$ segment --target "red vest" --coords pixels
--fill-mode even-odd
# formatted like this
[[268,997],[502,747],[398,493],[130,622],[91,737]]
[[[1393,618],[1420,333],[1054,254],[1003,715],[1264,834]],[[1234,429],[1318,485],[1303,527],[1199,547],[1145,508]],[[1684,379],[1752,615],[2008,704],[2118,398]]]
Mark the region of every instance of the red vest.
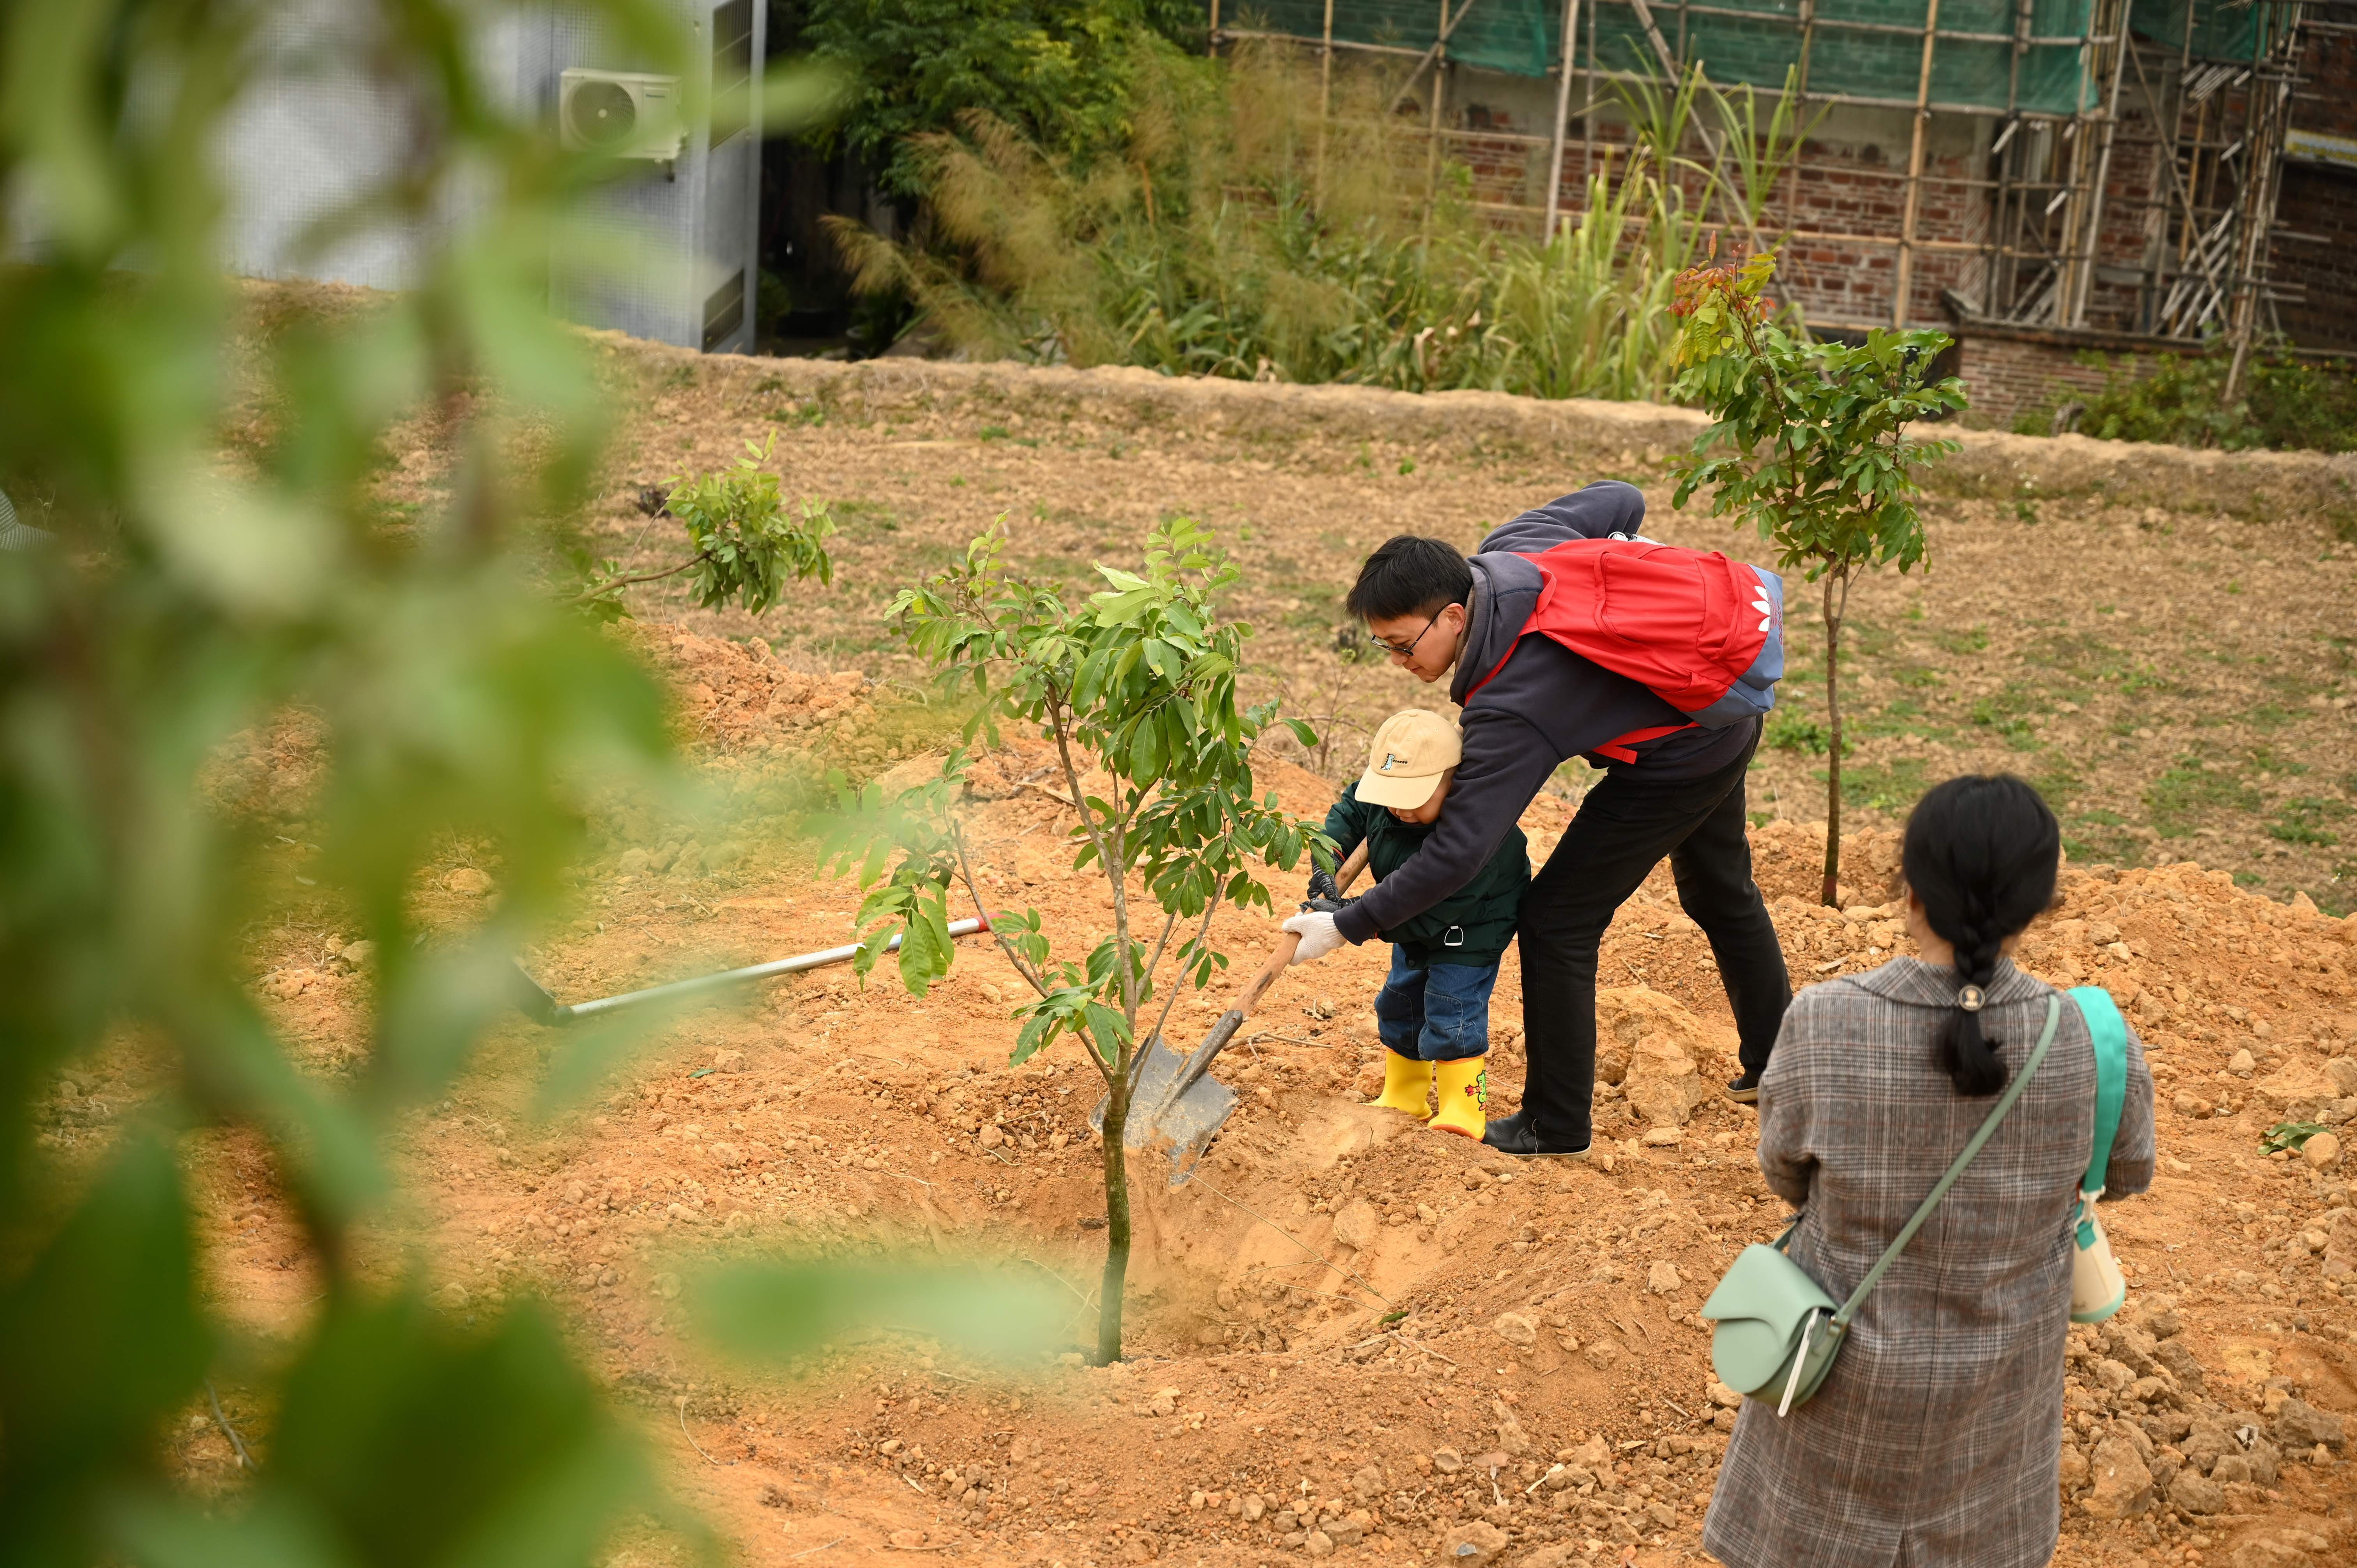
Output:
[[[1639,540],[1579,539],[1523,557],[1540,569],[1544,581],[1533,611],[1515,639],[1540,634],[1611,671],[1639,682],[1689,716],[1687,723],[1633,730],[1593,748],[1608,758],[1636,761],[1633,746],[1697,724],[1718,728],[1769,710],[1782,667],[1781,581],[1775,575],[1712,553]],[[1467,702],[1504,668],[1512,648],[1468,694]]]

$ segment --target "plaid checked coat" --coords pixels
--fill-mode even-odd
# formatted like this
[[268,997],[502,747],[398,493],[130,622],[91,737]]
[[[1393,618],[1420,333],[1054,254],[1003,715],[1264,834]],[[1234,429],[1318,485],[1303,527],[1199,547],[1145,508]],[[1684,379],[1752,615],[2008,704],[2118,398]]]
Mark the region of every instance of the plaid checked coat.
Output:
[[[1813,1401],[1780,1419],[1771,1405],[1744,1402],[1706,1522],[1704,1546],[1731,1568],[2031,1568],[2052,1558],[2060,1526],[2059,1457],[2072,1261],[2069,1223],[2091,1147],[2095,1064],[2085,1022],[2066,996],[2052,1047],[2006,1121],[1859,1309],[1840,1358]],[[1954,1005],[1955,972],[1902,957],[1873,972],[1810,987],[1792,1004],[1761,1082],[1760,1162],[1770,1187],[1804,1211],[1789,1255],[1839,1301],[1854,1288],[1995,1105],[1959,1097],[1936,1062],[1935,1032]],[[2001,1059],[2016,1070],[2033,1047],[2054,989],[2000,961],[1982,1018]],[[2115,1198],[2147,1190],[2154,1164],[2153,1085],[2139,1045],[2131,1032],[2127,1089],[2106,1188]]]

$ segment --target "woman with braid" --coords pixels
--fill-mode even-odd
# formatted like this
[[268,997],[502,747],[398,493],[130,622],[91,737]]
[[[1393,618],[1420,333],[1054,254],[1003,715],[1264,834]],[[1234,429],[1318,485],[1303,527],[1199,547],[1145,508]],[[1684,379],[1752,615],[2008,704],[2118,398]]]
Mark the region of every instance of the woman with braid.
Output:
[[[1775,1404],[1745,1402],[1706,1520],[1704,1546],[1729,1568],[2033,1568],[2050,1561],[2060,1532],[2059,1462],[2077,1189],[2090,1162],[2097,1069],[2087,1023],[2066,995],[2051,1046],[2007,1118],[1867,1299],[1816,1397],[1779,1417]],[[1909,929],[1921,955],[1808,988],[1792,1004],[1761,1079],[1760,1162],[1768,1185],[1802,1211],[1788,1255],[1835,1299],[1846,1298],[1972,1136],[2040,1038],[2055,990],[2015,968],[2010,957],[2022,929],[2054,899],[2060,828],[2042,800],[2018,778],[1958,777],[1929,791],[1909,819],[1903,847]],[[2145,1192],[2154,1165],[2153,1082],[2131,1032],[2125,1101],[2108,1166],[2108,1197]]]

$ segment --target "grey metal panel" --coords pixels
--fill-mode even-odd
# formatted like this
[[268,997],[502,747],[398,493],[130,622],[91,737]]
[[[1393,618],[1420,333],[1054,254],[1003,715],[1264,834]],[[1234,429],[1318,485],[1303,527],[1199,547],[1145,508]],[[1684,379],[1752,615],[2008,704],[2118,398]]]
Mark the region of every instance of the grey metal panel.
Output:
[[[705,304],[715,288],[743,267],[747,276],[746,323],[751,322],[758,145],[749,135],[736,136],[716,152],[708,146],[708,126],[694,127],[674,167],[625,171],[596,195],[583,221],[552,261],[552,303],[571,319],[690,347],[702,345]],[[614,70],[639,69],[643,63],[602,48],[576,16],[556,27],[552,70],[580,66]],[[710,0],[678,0],[693,17],[698,84],[709,90],[713,35]],[[715,346],[736,349],[750,341],[742,328]]]
[[269,278],[302,277],[383,288],[400,288],[412,282],[422,233],[376,230],[314,252],[302,242],[307,228],[390,177],[414,134],[408,112],[396,94],[341,62],[360,55],[351,31],[366,23],[328,0],[312,0],[311,5],[270,11],[257,39],[266,62],[254,85],[227,120],[221,148],[230,199],[223,227],[223,264],[232,272]]
[[[381,229],[312,254],[299,243],[307,226],[392,176],[417,134],[402,95],[340,61],[364,57],[343,30],[370,25],[369,12],[332,0],[305,0],[266,20],[267,64],[231,119],[221,145],[229,201],[222,260],[229,271],[267,278],[302,277],[392,289],[414,284],[421,247],[445,224],[461,220],[479,193],[447,191],[438,210],[404,231]],[[759,139],[743,133],[712,154],[699,127],[673,168],[652,164],[624,169],[588,200],[575,225],[556,241],[550,260],[551,306],[574,320],[694,348],[702,342],[705,304],[717,284],[741,271],[747,279],[746,326],[721,347],[748,345],[756,272]],[[480,38],[486,80],[554,132],[561,75],[569,67],[640,70],[653,63],[606,43],[580,8],[558,3],[505,15]],[[695,70],[708,79],[713,32],[711,0],[671,0],[694,25]],[[767,7],[757,4],[754,59],[760,59]]]
[[739,278],[747,293],[739,329],[712,346],[715,351],[736,351],[749,347],[754,273],[749,270],[746,239],[748,224],[748,197],[758,144],[750,132],[740,132],[707,156],[704,219],[699,259],[705,280],[700,299],[732,275]]

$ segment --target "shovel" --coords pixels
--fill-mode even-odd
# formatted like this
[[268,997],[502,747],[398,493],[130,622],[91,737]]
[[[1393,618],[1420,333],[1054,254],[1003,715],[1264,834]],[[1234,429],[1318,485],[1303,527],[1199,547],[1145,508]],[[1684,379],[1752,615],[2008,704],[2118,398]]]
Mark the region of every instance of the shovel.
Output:
[[[848,961],[860,950],[856,943],[675,982],[623,994],[566,1005],[560,1004],[516,962],[513,971],[513,1000],[518,1009],[538,1023],[553,1026],[648,1004],[672,1001],[718,989]],[[989,929],[987,922],[978,918],[950,922],[945,930],[952,939]],[[899,950],[902,940],[896,934],[885,947],[886,953]]]
[[[1137,1076],[1123,1137],[1125,1148],[1151,1148],[1168,1142],[1172,1167],[1170,1186],[1175,1188],[1189,1181],[1209,1144],[1232,1113],[1236,1101],[1235,1091],[1207,1074],[1212,1060],[1231,1041],[1276,976],[1292,962],[1300,940],[1298,933],[1284,932],[1269,959],[1190,1055],[1182,1058],[1157,1036],[1146,1045],[1145,1059],[1135,1069]],[[1336,875],[1338,889],[1345,892],[1366,865],[1367,847],[1363,843],[1345,860]],[[1100,1101],[1091,1118],[1092,1126],[1101,1132],[1107,1101]]]

